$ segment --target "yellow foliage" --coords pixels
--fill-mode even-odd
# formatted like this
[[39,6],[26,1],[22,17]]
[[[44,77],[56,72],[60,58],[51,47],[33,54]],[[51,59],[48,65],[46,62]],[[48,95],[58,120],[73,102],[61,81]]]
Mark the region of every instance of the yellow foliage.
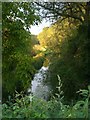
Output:
[[38,54],[32,58],[37,59],[43,56],[43,53],[40,53]]
[[49,65],[50,61],[47,57],[43,64],[43,66],[47,67]]
[[40,45],[34,45],[33,49],[39,51],[45,51],[46,49],[46,48]]

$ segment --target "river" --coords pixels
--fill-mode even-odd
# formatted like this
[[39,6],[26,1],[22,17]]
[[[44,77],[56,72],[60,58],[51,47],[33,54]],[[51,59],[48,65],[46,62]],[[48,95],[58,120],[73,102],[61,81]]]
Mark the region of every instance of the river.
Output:
[[28,89],[28,93],[31,93],[35,96],[39,98],[41,98],[47,100],[48,100],[50,93],[50,87],[49,86],[45,84],[45,80],[47,76],[46,73],[47,75],[48,67],[46,67],[42,66],[40,70],[39,69],[38,73],[35,74],[33,79],[31,83],[31,88]]

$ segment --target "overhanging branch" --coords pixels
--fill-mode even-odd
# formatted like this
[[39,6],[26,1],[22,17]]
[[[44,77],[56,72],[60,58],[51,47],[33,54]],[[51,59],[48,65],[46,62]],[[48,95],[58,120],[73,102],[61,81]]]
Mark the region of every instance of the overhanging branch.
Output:
[[[62,6],[62,8],[55,8],[53,7],[53,8],[50,8],[49,6],[46,6],[44,5],[46,3],[44,2],[44,4],[41,3],[41,2],[39,3],[39,2],[35,2],[37,5],[45,9],[44,9],[49,11],[49,14],[53,14],[53,18],[55,14],[55,17],[57,17],[58,18],[59,16],[61,17],[62,16],[62,17],[66,17],[66,18],[73,18],[73,19],[76,19],[79,20],[80,22],[83,22],[83,21],[82,19],[81,16],[77,16],[76,14],[74,14],[74,11],[73,14],[69,14],[69,13],[67,13],[67,10],[69,10],[69,8],[64,9],[66,7]],[[71,7],[71,6],[70,7]],[[71,8],[70,9],[71,9]]]

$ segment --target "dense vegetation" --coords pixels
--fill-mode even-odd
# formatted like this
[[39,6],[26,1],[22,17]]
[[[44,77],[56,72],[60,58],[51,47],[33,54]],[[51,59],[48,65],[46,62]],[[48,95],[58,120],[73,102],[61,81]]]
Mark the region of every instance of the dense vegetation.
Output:
[[[89,42],[87,36],[88,36],[88,32],[87,30],[89,26],[85,25],[85,24],[77,26],[75,29],[74,24],[68,25],[70,24],[66,21],[63,21],[63,23],[57,23],[51,27],[49,28],[45,28],[42,33],[41,33],[37,36],[41,43],[42,46],[43,44],[45,48],[46,46],[46,55],[50,62],[48,77],[47,81],[50,81],[50,85],[51,83],[54,90],[58,84],[57,75],[58,74],[61,76],[62,80],[62,89],[64,92],[65,97],[70,100],[77,96],[75,94],[80,88],[85,89],[87,88],[89,76],[88,59],[88,48]],[[43,37],[46,35],[48,37]],[[63,24],[63,29],[62,27]]]
[[[31,3],[25,2],[13,3],[4,2],[6,3],[2,3],[2,45],[2,76],[3,80],[2,84],[3,90],[3,117],[6,118],[37,118],[51,118],[49,117],[56,118],[88,118],[88,105],[90,90],[88,86],[90,82],[90,71],[89,67],[90,65],[89,61],[90,34],[89,36],[90,28],[90,18],[89,13],[90,7],[89,3],[76,3],[44,2],[43,4],[38,2]],[[46,82],[52,87],[51,97],[49,101],[44,101],[46,100],[39,99],[34,96],[26,96],[26,92],[28,87],[30,87],[33,77],[37,70],[41,68],[44,64],[44,66],[49,66]],[[43,18],[45,18],[52,21],[52,26],[44,28],[42,32],[37,36],[31,35],[30,30],[31,25],[37,24],[42,21]],[[76,94],[81,88],[80,95]]]
[[[2,39],[3,39],[2,43],[3,47],[2,51],[3,61],[3,70],[2,74],[3,80],[3,99],[13,95],[15,91],[15,90],[19,92],[24,91],[28,88],[30,82],[35,72],[35,67],[31,64],[33,64],[33,45],[38,43],[36,41],[35,37],[33,42],[30,32],[28,31],[28,27],[36,21],[40,20],[39,19],[38,17],[34,15],[34,9],[31,7],[29,10],[30,5],[31,4],[25,3],[3,3],[2,15],[3,19],[2,24],[3,34]],[[23,11],[21,10],[22,8],[23,10]],[[29,11],[29,14],[28,12]],[[30,19],[31,18],[33,19]]]
[[[44,119],[49,118],[83,118],[87,119],[89,115],[88,110],[88,104],[90,91],[90,87],[89,85],[88,90],[81,90],[77,92],[82,95],[84,98],[84,99],[75,103],[72,102],[71,105],[69,105],[63,104],[63,98],[61,96],[61,91],[59,90],[58,89],[59,93],[57,99],[55,98],[54,100],[53,97],[50,101],[42,100],[44,99],[35,98],[37,97],[30,95],[32,96],[24,96],[23,98],[23,95],[17,93],[15,99],[15,103],[13,104],[10,99],[8,102],[9,103],[3,104],[3,117],[6,118],[24,118],[28,119],[33,118],[46,118]],[[19,97],[19,96],[22,96],[20,100]],[[61,87],[61,83],[60,86],[58,87]],[[60,79],[59,80],[60,82]]]

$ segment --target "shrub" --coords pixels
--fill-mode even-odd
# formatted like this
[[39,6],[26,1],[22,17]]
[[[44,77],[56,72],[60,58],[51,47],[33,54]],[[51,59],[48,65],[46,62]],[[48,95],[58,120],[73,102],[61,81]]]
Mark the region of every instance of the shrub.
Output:
[[[15,99],[15,102],[13,103],[9,101],[9,102],[2,105],[3,111],[2,110],[3,114],[3,118],[88,118],[88,106],[90,103],[89,104],[90,90],[90,85],[88,88],[89,90],[81,90],[76,93],[82,94],[85,99],[82,100],[72,104],[73,105],[67,105],[63,104],[62,99],[60,99],[60,93],[57,98],[54,98],[49,101],[43,100],[44,99],[35,98],[37,97],[31,95],[29,96],[25,96],[25,98],[22,94],[18,94],[17,92]],[[22,96],[20,100],[19,97],[19,96]]]

